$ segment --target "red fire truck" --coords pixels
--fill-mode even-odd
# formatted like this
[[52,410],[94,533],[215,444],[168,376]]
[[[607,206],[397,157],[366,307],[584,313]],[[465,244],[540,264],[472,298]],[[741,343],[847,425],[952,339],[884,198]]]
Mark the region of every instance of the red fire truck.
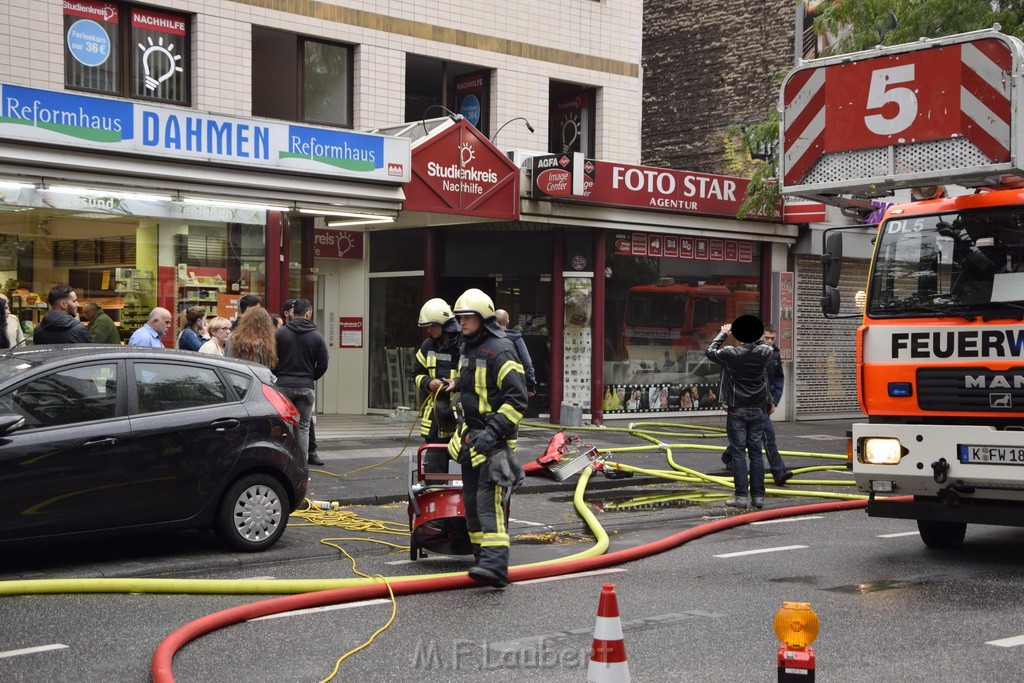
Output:
[[703,360],[705,350],[722,325],[744,314],[759,315],[759,294],[755,280],[732,279],[715,284],[701,282],[685,283],[666,276],[653,285],[638,285],[630,288],[626,302],[622,340],[622,355],[632,361],[641,361],[655,365],[669,359],[681,369],[692,353],[698,353],[697,361]]
[[[869,420],[853,425],[852,466],[858,488],[870,495],[867,511],[873,516],[915,519],[923,541],[930,547],[952,547],[962,543],[968,523],[1024,526],[1024,188],[1024,122],[1021,118],[1024,42],[989,30],[806,62],[789,74],[782,87],[781,164],[782,192],[840,206],[847,215],[867,215],[873,199],[907,187],[930,199],[891,206],[879,222],[865,295],[857,298],[856,316],[864,315],[856,336],[858,402]],[[832,232],[825,240],[823,308],[828,316],[840,314],[839,278],[843,232]],[[946,197],[940,187],[956,185],[963,195]]]

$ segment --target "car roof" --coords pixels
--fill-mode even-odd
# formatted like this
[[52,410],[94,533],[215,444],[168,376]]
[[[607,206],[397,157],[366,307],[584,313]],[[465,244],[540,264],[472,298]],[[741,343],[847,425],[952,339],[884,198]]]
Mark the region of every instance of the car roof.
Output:
[[106,357],[119,359],[182,360],[192,363],[198,362],[224,366],[232,366],[236,369],[243,367],[255,372],[265,381],[269,381],[270,371],[263,365],[241,359],[174,349],[127,346],[112,344],[55,344],[53,345],[27,346],[5,350],[0,354],[0,358],[8,358],[21,359],[34,364],[49,364],[55,362],[74,362],[82,360],[99,359]]

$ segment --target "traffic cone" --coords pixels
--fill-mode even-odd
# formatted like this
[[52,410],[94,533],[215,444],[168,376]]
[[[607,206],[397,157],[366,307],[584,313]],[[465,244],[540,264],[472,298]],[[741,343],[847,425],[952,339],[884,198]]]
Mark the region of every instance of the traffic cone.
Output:
[[630,677],[616,595],[613,584],[604,584],[601,592],[586,682],[591,683],[629,683]]

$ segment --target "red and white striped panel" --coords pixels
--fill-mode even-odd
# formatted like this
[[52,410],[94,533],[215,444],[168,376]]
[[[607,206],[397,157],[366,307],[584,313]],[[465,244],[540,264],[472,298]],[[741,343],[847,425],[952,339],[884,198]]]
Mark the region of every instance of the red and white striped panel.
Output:
[[785,172],[784,185],[798,185],[821,155],[826,118],[825,95],[826,67],[797,71],[785,84],[783,117],[784,129],[783,147]]
[[960,103],[963,129],[966,137],[994,162],[1005,162],[1010,160],[1011,108],[1010,74],[1013,58],[1002,42],[990,39],[962,44],[961,49],[961,74]]

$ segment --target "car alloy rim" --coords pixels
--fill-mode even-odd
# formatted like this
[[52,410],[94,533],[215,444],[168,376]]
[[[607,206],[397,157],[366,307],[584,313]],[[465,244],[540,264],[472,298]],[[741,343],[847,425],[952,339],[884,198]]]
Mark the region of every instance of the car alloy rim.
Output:
[[283,512],[281,501],[274,489],[264,485],[255,485],[245,489],[237,499],[234,507],[235,527],[240,536],[250,541],[259,541],[271,536],[281,523]]

